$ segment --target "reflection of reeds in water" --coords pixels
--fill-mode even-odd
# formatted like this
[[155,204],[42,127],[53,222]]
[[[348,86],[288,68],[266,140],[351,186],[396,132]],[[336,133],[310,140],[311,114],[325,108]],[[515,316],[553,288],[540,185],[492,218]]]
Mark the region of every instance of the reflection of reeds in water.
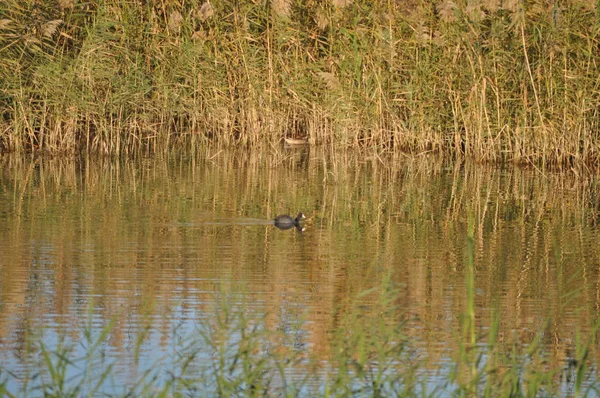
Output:
[[[592,243],[597,235],[599,187],[595,175],[588,178],[547,172],[543,178],[536,170],[501,170],[468,164],[449,165],[424,156],[413,158],[369,152],[328,152],[316,147],[275,153],[208,150],[202,157],[157,159],[117,162],[102,158],[86,158],[82,160],[2,158],[0,186],[4,229],[0,230],[0,241],[12,249],[0,257],[0,279],[8,302],[1,308],[0,335],[7,337],[11,320],[40,313],[50,304],[54,312],[68,316],[77,292],[84,288],[102,297],[103,316],[110,317],[129,307],[135,316],[139,302],[171,302],[181,299],[182,288],[190,295],[213,288],[209,280],[233,278],[244,281],[245,289],[269,303],[268,308],[280,308],[282,297],[304,297],[314,351],[326,352],[331,345],[329,329],[340,324],[335,311],[345,312],[350,297],[376,284],[382,271],[407,288],[397,301],[421,321],[418,329],[407,328],[403,332],[430,345],[431,367],[445,354],[435,348],[436,341],[453,341],[451,331],[459,332],[455,317],[464,311],[464,248],[468,208],[472,213],[476,289],[485,293],[473,296],[477,308],[500,308],[499,343],[510,344],[510,331],[519,327],[519,341],[531,341],[547,314],[556,321],[548,325],[548,332],[559,337],[556,342],[543,342],[553,347],[559,358],[571,336],[575,315],[562,306],[564,295],[581,287],[580,299],[570,301],[583,309],[577,314],[580,324],[590,324],[595,317],[598,293],[596,284],[600,254]],[[215,215],[271,219],[274,215],[302,209],[308,216],[307,233],[280,235],[274,240],[272,225],[253,228],[202,226],[202,221],[214,221]],[[45,282],[54,289],[50,292],[27,289],[26,284],[33,276],[14,273],[15,264],[33,264],[47,260],[57,272],[44,274]],[[297,268],[286,257],[292,247],[307,263]],[[490,312],[477,313],[477,327],[492,324]],[[177,278],[163,267],[168,259],[177,259]],[[200,296],[186,302],[187,307],[204,306]],[[139,294],[130,297],[124,282]],[[340,262],[341,253],[349,259]],[[352,258],[365,259],[358,264]]]
[[506,160],[529,164],[598,164],[599,152],[596,82],[600,55],[590,49],[595,40],[596,4],[589,1],[577,2],[578,7],[535,0],[519,6],[519,1],[408,1],[334,0],[323,2],[251,1],[169,4],[156,2],[128,7],[118,2],[88,4],[60,1],[60,7],[10,0],[0,22],[0,72],[4,86],[0,104],[0,150],[72,152],[82,149],[106,153],[166,152],[173,147],[193,149],[209,144],[222,146],[274,144],[292,127],[314,143],[420,152],[431,151],[492,161]]
[[[172,350],[170,357],[153,358],[152,366],[141,374],[136,371],[144,344],[152,340],[151,325],[139,334],[131,348],[134,358],[126,357],[115,363],[102,349],[114,331],[114,321],[99,330],[92,327],[93,312],[88,313],[89,323],[76,327],[69,337],[60,334],[61,343],[54,347],[45,340],[43,328],[36,331],[30,347],[40,355],[32,356],[20,372],[21,379],[15,380],[11,372],[0,381],[0,389],[16,396],[29,396],[43,391],[47,396],[56,391],[70,395],[72,391],[92,395],[114,390],[116,384],[133,396],[146,395],[146,391],[159,391],[166,395],[178,396],[185,392],[200,390],[205,394],[218,396],[259,395],[295,396],[299,391],[309,396],[413,396],[417,395],[512,396],[518,391],[526,390],[529,396],[561,395],[564,391],[564,379],[569,380],[569,387],[578,397],[591,389],[598,380],[593,367],[596,362],[589,357],[600,323],[596,323],[584,337],[580,333],[573,346],[576,352],[567,363],[548,361],[550,352],[540,344],[546,330],[538,332],[527,348],[498,342],[499,315],[495,316],[486,342],[476,345],[464,337],[458,337],[459,342],[468,347],[459,360],[450,360],[439,375],[434,376],[424,368],[428,360],[413,345],[397,301],[403,292],[384,278],[380,287],[364,292],[362,296],[375,296],[366,306],[360,298],[341,315],[339,325],[331,335],[332,348],[326,362],[322,356],[308,356],[302,330],[303,322],[290,322],[283,328],[268,324],[265,318],[245,309],[250,297],[241,296],[233,303],[226,293],[204,312],[210,315],[198,322],[193,333],[183,327],[162,331]],[[464,377],[463,366],[469,367],[470,374]]]

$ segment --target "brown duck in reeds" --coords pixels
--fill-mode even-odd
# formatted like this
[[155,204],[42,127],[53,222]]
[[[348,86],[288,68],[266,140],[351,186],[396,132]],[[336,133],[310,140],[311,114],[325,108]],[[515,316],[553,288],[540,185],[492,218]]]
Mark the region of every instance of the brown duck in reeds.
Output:
[[294,146],[307,145],[308,143],[308,139],[306,138],[298,138],[288,137],[284,137],[284,143],[290,146]]

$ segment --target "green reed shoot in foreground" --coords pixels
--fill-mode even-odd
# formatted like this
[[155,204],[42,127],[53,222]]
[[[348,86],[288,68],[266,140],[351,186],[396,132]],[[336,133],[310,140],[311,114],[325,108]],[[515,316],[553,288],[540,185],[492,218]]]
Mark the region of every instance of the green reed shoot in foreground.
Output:
[[0,367],[0,392],[5,396],[48,396],[73,397],[98,395],[175,397],[201,394],[215,396],[418,396],[446,396],[451,393],[457,396],[584,396],[592,391],[598,394],[596,375],[589,366],[597,362],[591,355],[598,324],[585,337],[577,333],[575,355],[568,363],[554,363],[549,360],[550,354],[542,343],[544,329],[530,342],[499,343],[498,338],[499,317],[495,318],[486,338],[471,339],[470,332],[458,338],[459,350],[454,360],[445,366],[431,364],[407,336],[402,313],[397,306],[403,291],[385,283],[381,287],[365,293],[340,315],[340,323],[332,330],[327,352],[312,353],[301,321],[270,327],[267,318],[249,315],[243,305],[226,295],[217,300],[212,315],[193,331],[181,332],[179,325],[174,326],[168,337],[170,349],[145,364],[143,345],[155,330],[150,326],[141,332],[127,362],[135,370],[120,368],[123,359],[109,359],[109,341],[114,326],[112,322],[100,331],[94,331],[91,322],[75,337],[60,336],[58,344],[50,348],[43,333],[37,337],[23,356],[24,374],[13,375]]
[[182,2],[61,1],[44,4],[35,1],[9,0],[0,12],[0,151],[32,151],[71,152],[82,150],[113,154],[147,151],[164,152],[176,146],[192,150],[203,145],[254,145],[281,142],[283,137],[306,138],[312,143],[339,146],[377,146],[384,150],[432,151],[484,160],[565,164],[595,164],[600,158],[600,92],[599,11],[597,1],[577,0],[550,3],[542,1],[440,1],[341,0],[296,2],[289,0]]

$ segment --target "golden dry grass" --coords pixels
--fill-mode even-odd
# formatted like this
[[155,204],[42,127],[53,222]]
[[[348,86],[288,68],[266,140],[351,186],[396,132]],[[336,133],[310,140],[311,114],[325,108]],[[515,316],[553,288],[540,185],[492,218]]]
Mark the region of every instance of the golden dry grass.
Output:
[[276,145],[286,137],[305,139],[314,144],[361,147],[376,146],[382,151],[434,152],[484,161],[584,167],[597,165],[600,158],[600,121],[598,16],[595,2],[574,0],[562,3],[501,1],[391,1],[343,0],[296,3],[286,0],[204,3],[195,6],[153,1],[144,6],[116,2],[76,4],[62,1],[59,8],[12,0],[11,6],[0,11],[0,76],[4,84],[0,97],[1,124],[7,126],[0,131],[0,151],[97,152],[115,154],[168,151],[173,146],[193,150],[206,145],[233,146]]

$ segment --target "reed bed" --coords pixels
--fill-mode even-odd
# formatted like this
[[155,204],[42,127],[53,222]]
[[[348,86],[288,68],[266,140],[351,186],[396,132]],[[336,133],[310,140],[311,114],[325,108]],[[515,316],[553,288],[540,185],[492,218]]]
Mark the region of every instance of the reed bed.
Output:
[[59,1],[42,4],[33,0],[10,0],[0,11],[0,151],[47,151],[55,153],[85,151],[114,154],[167,151],[175,147],[193,151],[203,145],[238,146],[274,145],[285,137],[306,139],[313,144],[352,147],[376,146],[382,151],[437,152],[456,157],[468,157],[483,161],[504,161],[555,165],[596,164],[600,157],[599,41],[600,11],[592,0],[546,1],[425,1],[367,0],[295,1],[289,0],[178,2]]

